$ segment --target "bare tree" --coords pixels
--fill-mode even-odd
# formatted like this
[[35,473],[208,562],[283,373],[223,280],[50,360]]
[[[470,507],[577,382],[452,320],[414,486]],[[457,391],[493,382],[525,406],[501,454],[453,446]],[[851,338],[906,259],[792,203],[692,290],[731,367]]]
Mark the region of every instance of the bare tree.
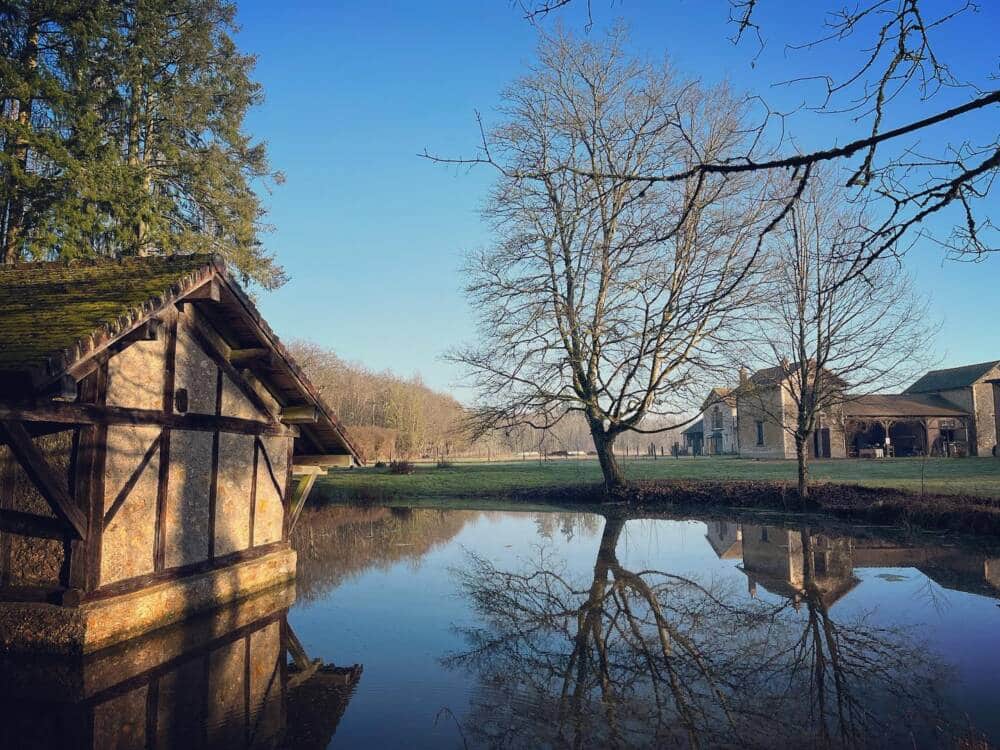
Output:
[[769,186],[756,178],[694,174],[688,181],[644,183],[607,175],[673,171],[739,153],[747,136],[741,104],[724,88],[708,90],[680,78],[668,65],[650,65],[626,58],[623,31],[616,29],[602,42],[578,42],[567,36],[542,39],[537,66],[503,93],[502,124],[484,137],[489,160],[499,168],[499,178],[485,212],[500,240],[492,247],[469,256],[467,293],[479,315],[480,344],[453,352],[453,359],[467,366],[482,397],[476,415],[483,430],[520,424],[547,428],[575,411],[584,414],[609,490],[621,487],[625,481],[613,451],[616,438],[625,431],[662,431],[671,425],[646,426],[651,418],[681,414],[694,369],[711,365],[713,345],[731,320],[749,301],[759,248],[757,237]]
[[[775,84],[805,86],[805,111],[838,118],[838,142],[803,153],[790,138],[791,114],[775,111],[760,97],[755,98],[759,116],[748,150],[728,158],[705,158],[691,165],[671,170],[616,170],[613,175],[647,184],[652,181],[683,182],[694,176],[789,170],[803,185],[811,179],[813,167],[822,163],[840,164],[854,200],[878,216],[854,260],[854,273],[863,275],[877,258],[900,253],[919,237],[929,238],[955,257],[978,259],[1000,247],[996,225],[989,214],[988,197],[1000,168],[1000,135],[995,114],[1000,98],[995,67],[966,73],[959,79],[949,61],[939,56],[935,42],[938,35],[961,32],[961,24],[976,24],[979,4],[970,0],[950,0],[934,4],[923,0],[861,0],[853,4],[839,5],[823,15],[823,28],[804,39],[786,39],[785,50],[809,58],[810,53],[823,54],[818,69]],[[755,40],[754,59],[764,51],[766,32],[759,17],[767,0],[729,0],[734,45],[748,38]],[[592,0],[522,0],[518,4],[532,23],[569,5],[585,5],[588,29],[593,23]],[[927,224],[935,216],[953,227],[947,236],[933,236]],[[576,170],[605,177],[608,173],[564,162],[549,169]],[[847,60],[846,73],[835,73],[830,59]],[[796,29],[795,15],[783,26]],[[788,204],[794,203],[800,191],[793,191]],[[986,135],[969,136],[979,127]],[[490,161],[487,155],[468,161]]]
[[862,216],[846,211],[839,189],[820,179],[811,183],[776,230],[767,264],[767,282],[760,297],[755,326],[743,338],[744,364],[766,366],[740,387],[739,398],[788,432],[794,440],[798,469],[799,497],[808,497],[808,443],[824,418],[842,424],[843,406],[855,397],[908,382],[927,366],[928,341],[934,333],[926,300],[914,294],[910,280],[895,261],[886,257],[873,263],[864,277],[854,273],[854,259],[865,251],[858,248],[870,239]]
[[707,582],[664,569],[632,570],[617,557],[627,519],[613,515],[606,518],[591,575],[576,576],[564,560],[542,547],[538,559],[508,570],[472,553],[453,573],[481,622],[459,629],[467,648],[445,659],[445,665],[479,674],[484,694],[466,726],[479,745],[494,747],[824,747],[886,745],[928,730],[941,732],[948,719],[937,688],[944,669],[910,631],[875,626],[864,610],[845,622],[831,617],[815,567],[811,530],[803,530],[804,584],[800,598],[750,598],[714,576]]

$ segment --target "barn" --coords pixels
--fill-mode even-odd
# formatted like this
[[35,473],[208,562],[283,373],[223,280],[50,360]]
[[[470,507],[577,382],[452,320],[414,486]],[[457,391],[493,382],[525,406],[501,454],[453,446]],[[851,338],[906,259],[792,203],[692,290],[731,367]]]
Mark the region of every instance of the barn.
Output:
[[294,578],[296,558],[287,540],[314,479],[329,466],[347,466],[359,460],[348,434],[220,259],[206,254],[119,260],[25,263],[0,268],[0,649],[89,652]]

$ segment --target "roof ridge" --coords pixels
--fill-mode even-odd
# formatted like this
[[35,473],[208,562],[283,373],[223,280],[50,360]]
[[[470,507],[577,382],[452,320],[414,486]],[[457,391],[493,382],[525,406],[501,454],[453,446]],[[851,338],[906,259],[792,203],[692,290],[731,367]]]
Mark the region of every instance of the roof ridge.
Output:
[[196,258],[203,258],[224,262],[224,258],[219,253],[174,253],[172,254],[132,255],[117,257],[95,257],[59,258],[52,260],[21,260],[10,263],[0,264],[0,273],[55,266],[68,267],[74,266],[89,267],[119,265],[129,262],[157,260],[171,262]]
[[993,366],[1000,364],[1000,359],[996,359],[994,360],[989,360],[977,363],[973,363],[946,368],[941,368],[928,371],[926,374],[938,373],[973,368],[983,367],[988,365]]

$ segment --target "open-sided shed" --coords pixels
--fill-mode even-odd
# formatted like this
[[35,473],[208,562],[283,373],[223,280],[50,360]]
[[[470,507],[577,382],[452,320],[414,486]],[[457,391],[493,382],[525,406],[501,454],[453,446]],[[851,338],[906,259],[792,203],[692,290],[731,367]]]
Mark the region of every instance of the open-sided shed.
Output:
[[359,460],[349,436],[219,258],[192,255],[93,261],[18,264],[0,269],[0,647],[89,651],[293,577],[296,559],[287,539],[314,478],[326,468]]

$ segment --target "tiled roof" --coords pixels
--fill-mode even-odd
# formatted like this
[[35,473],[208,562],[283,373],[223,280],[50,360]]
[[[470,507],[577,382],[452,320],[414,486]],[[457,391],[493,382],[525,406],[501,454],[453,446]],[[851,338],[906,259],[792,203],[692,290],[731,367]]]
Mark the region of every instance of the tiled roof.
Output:
[[1000,364],[1000,359],[992,361],[946,369],[934,370],[927,373],[906,389],[905,393],[922,393],[963,388],[971,386]]
[[[749,379],[752,384],[759,386],[774,386],[792,376],[790,374],[798,371],[799,364],[796,362],[782,366],[764,368],[753,373]],[[826,377],[832,378],[832,382],[839,384],[842,387],[846,387],[846,382],[841,378],[828,370],[824,369],[821,374],[825,373]],[[815,368],[811,365],[810,370]]]
[[0,266],[0,371],[40,371],[54,376],[92,348],[95,333],[113,337],[171,298],[178,296],[211,273],[216,260],[210,255],[136,257],[115,261],[81,261],[29,263]]
[[955,417],[968,416],[967,412],[943,398],[932,395],[879,395],[862,395],[843,404],[845,417],[863,418],[890,417]]

